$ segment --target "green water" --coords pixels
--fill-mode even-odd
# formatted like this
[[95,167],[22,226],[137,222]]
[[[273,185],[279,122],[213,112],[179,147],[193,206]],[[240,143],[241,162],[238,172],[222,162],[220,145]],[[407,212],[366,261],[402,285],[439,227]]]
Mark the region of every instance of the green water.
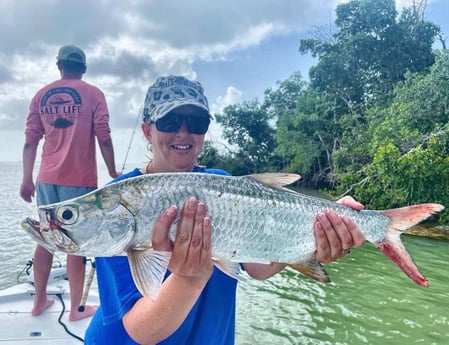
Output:
[[449,312],[448,301],[449,281],[447,274],[449,259],[449,242],[408,236],[402,236],[402,240],[422,272],[429,280],[430,288],[423,288],[414,284],[388,259],[374,247],[368,244],[361,248],[356,249],[338,262],[327,265],[326,269],[333,282],[329,284],[319,283],[300,276],[292,270],[287,270],[267,281],[261,282],[252,280],[240,285],[238,293],[237,334],[237,344],[418,344],[449,344]]

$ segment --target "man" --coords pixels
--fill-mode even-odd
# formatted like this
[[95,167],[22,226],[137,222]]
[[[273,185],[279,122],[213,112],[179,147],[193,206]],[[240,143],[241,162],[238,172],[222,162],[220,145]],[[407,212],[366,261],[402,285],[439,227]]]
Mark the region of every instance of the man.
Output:
[[[108,109],[103,91],[81,80],[87,68],[85,54],[79,47],[68,45],[60,48],[56,59],[61,78],[40,89],[32,100],[25,130],[25,142],[23,150],[23,178],[20,190],[21,197],[27,202],[31,202],[36,190],[38,205],[53,203],[76,197],[95,189],[98,183],[96,159],[95,136],[110,176],[114,178],[119,175],[116,171],[113,146],[110,133]],[[55,302],[47,298],[46,289],[54,255],[38,245],[34,257],[34,273],[35,295],[32,316],[38,316]],[[77,310],[82,297],[85,274],[85,267],[82,257],[67,255],[67,269],[71,294],[71,309],[68,320],[75,321],[91,316],[95,312],[96,306],[85,306],[83,313]],[[36,186],[33,182],[33,171],[38,145],[44,137],[40,167],[36,180]]]

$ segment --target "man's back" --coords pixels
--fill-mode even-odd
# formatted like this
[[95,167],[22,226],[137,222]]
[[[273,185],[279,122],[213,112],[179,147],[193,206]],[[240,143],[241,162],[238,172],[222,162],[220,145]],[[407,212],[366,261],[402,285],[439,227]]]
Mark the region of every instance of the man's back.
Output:
[[30,113],[27,120],[26,131],[27,141],[37,142],[45,135],[45,141],[43,147],[41,164],[37,180],[44,183],[71,186],[84,186],[97,187],[97,174],[95,150],[95,135],[101,140],[109,138],[110,132],[108,123],[109,117],[107,106],[104,95],[101,90],[79,79],[67,79],[63,78],[49,84],[37,92],[30,105]]

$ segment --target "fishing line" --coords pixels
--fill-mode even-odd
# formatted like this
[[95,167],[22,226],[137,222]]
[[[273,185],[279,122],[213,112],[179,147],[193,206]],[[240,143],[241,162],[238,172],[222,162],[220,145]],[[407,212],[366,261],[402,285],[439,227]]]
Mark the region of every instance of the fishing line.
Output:
[[134,127],[129,143],[128,148],[126,152],[123,164],[121,171],[122,172],[124,171],[127,159],[132,145],[133,140],[140,117],[141,119],[142,109],[142,105],[138,113]]

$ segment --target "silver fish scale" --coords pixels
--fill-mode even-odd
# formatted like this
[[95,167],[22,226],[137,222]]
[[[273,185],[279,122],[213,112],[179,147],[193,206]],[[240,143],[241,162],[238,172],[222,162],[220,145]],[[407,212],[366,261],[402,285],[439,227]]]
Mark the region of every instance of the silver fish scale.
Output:
[[[299,262],[315,251],[315,242],[312,227],[316,214],[327,209],[338,209],[338,213],[345,213],[362,223],[365,229],[375,223],[379,226],[379,219],[374,220],[350,209],[325,200],[313,199],[301,194],[282,191],[263,185],[249,177],[227,177],[198,173],[192,174],[156,174],[125,180],[120,185],[121,200],[128,204],[135,217],[137,231],[132,241],[132,247],[150,247],[151,230],[160,213],[171,205],[175,205],[180,209],[187,198],[193,196],[206,203],[213,226],[212,243],[214,256],[236,262],[279,262],[292,263]],[[176,222],[171,229],[172,239],[175,235]],[[385,217],[378,212],[374,212],[374,218]]]

